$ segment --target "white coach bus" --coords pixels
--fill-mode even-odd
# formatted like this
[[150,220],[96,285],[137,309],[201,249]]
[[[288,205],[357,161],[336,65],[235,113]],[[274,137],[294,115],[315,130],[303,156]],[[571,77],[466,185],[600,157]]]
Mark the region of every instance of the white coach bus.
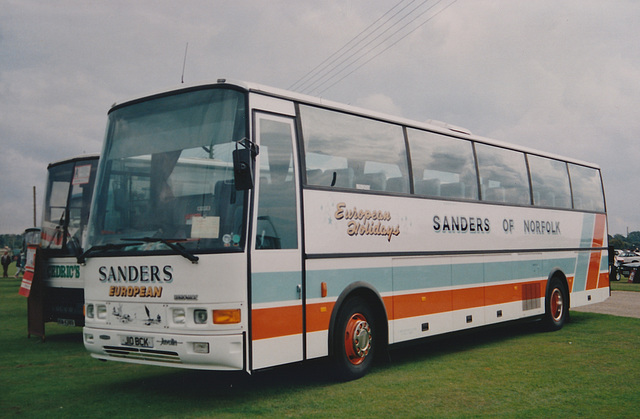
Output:
[[180,88],[117,104],[110,111],[85,250],[80,262],[86,264],[86,321],[83,344],[97,359],[201,369],[253,371],[267,367],[328,356],[342,380],[361,377],[390,345],[434,335],[523,318],[540,318],[553,330],[564,326],[569,308],[602,301],[609,297],[606,209],[600,171],[596,165],[474,136],[462,129],[411,121],[267,87],[221,79],[214,83]]
[[90,208],[99,156],[95,154],[87,154],[49,164],[45,199],[43,207],[41,241],[38,261],[43,264],[37,269],[42,272],[43,289],[41,302],[44,321],[73,326],[84,326],[83,306],[84,302],[82,267],[77,264],[76,257],[82,253],[82,240],[88,221]]

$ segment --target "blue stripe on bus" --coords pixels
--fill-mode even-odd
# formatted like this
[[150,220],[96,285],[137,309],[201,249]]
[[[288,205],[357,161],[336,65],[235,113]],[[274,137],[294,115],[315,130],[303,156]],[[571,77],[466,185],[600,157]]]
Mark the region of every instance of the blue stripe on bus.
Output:
[[580,248],[591,248],[592,244],[594,232],[595,218],[595,214],[583,214],[583,224],[581,236],[581,241]]
[[392,290],[392,271],[391,267],[382,267],[378,268],[337,269],[307,271],[307,285],[314,284],[318,286],[307,286],[307,298],[317,298],[321,297],[319,283],[324,282],[329,283],[328,296],[336,297],[351,283],[359,281],[369,283],[380,293],[390,293]]
[[556,269],[560,269],[566,276],[570,276],[574,275],[575,271],[576,263],[576,258],[572,257],[565,258],[547,259],[543,261],[543,267],[542,272],[544,276],[547,276],[552,270]]
[[301,272],[268,272],[266,273],[252,273],[252,303],[264,303],[294,300],[299,300],[300,296],[297,289],[297,285],[301,283]]
[[[361,281],[371,284],[379,293],[403,292],[420,289],[428,289],[455,286],[477,286],[487,282],[504,282],[518,280],[546,278],[553,269],[560,269],[568,276],[572,276],[577,265],[580,269],[575,274],[576,279],[582,288],[577,288],[574,281],[574,290],[584,290],[585,286],[590,252],[580,252],[577,259],[572,257],[530,260],[516,260],[497,262],[448,264],[409,266],[315,270],[307,271],[307,299],[321,298],[320,282],[328,283],[328,297],[336,297],[351,283]],[[269,273],[253,273],[252,278],[252,293],[253,303],[265,303],[300,299],[296,287],[300,282],[300,274],[296,272],[271,272]]]
[[441,264],[443,265],[417,266],[405,266],[393,268],[394,292],[400,292],[413,289],[446,287],[451,287],[451,265]]
[[586,288],[586,283],[589,265],[590,254],[587,252],[580,252],[576,260],[576,272],[573,285],[573,291],[584,291]]
[[[573,291],[582,291],[586,290],[586,284],[588,273],[590,254],[589,252],[579,252],[578,256],[576,259],[576,271],[573,286]],[[581,237],[581,247],[591,247],[593,239],[595,216],[594,214],[584,214],[583,219],[583,223]]]
[[452,282],[454,286],[465,285],[476,285],[484,282],[483,263],[452,264]]
[[609,264],[609,258],[607,250],[602,252],[601,260],[600,265],[601,263],[601,267],[610,265]]

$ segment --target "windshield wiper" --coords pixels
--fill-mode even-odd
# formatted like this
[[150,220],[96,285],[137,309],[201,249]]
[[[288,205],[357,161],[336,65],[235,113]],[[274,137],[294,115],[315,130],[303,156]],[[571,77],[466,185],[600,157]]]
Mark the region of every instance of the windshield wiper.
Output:
[[[130,246],[139,245],[144,243],[108,243],[106,244],[93,246],[77,256],[77,263],[82,264],[86,263],[86,257],[91,253],[104,250],[115,250]],[[121,240],[126,240],[125,238]]]
[[182,239],[170,239],[147,237],[141,238],[123,238],[120,240],[127,241],[137,241],[149,243],[154,243],[158,242],[162,243],[190,261],[195,264],[198,263],[199,257],[191,253],[181,245],[179,243],[175,243],[172,241],[177,241]]

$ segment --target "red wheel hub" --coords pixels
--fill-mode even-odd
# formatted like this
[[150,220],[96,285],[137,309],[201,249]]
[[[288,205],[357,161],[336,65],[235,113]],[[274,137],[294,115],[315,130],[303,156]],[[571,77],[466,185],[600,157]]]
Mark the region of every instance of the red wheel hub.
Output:
[[362,363],[370,351],[372,339],[371,329],[365,317],[359,313],[354,313],[347,323],[344,340],[345,346],[345,351],[348,359],[352,364],[357,365]]
[[558,288],[555,288],[551,294],[550,303],[550,308],[551,314],[555,322],[561,320],[563,314],[564,306],[562,294]]

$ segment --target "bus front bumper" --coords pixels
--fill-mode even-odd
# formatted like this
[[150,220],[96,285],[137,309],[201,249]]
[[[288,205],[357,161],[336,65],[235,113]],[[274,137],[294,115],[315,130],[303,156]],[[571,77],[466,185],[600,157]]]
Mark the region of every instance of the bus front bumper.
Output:
[[103,360],[110,360],[133,363],[196,369],[211,370],[239,371],[244,369],[244,355],[245,337],[243,333],[222,335],[189,335],[154,333],[131,331],[119,331],[87,327],[83,327],[83,339],[85,347],[90,353],[92,357]]

